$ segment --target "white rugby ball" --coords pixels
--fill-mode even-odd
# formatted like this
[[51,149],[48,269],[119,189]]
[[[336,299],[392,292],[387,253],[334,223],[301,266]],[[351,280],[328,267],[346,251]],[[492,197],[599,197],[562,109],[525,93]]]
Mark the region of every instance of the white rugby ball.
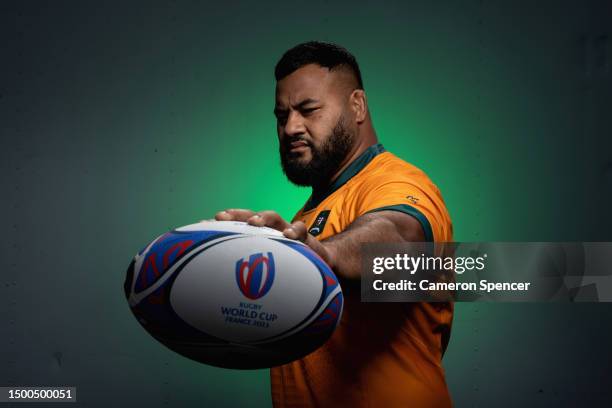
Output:
[[136,255],[128,269],[124,289],[130,308],[143,327],[154,337],[169,348],[187,357],[203,363],[226,368],[264,368],[283,364],[302,357],[318,348],[330,337],[339,321],[343,305],[342,292],[337,278],[326,263],[308,247],[300,242],[286,238],[277,230],[251,226],[241,222],[205,221],[176,229],[157,238]]

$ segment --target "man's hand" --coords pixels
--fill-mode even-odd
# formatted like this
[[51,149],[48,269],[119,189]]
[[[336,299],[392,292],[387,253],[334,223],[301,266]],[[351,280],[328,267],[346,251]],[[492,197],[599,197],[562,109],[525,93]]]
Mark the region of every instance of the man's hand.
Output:
[[315,237],[308,233],[306,225],[301,220],[294,223],[290,223],[286,221],[277,213],[273,211],[265,211],[255,212],[251,210],[243,209],[229,209],[216,213],[215,220],[220,221],[242,221],[254,226],[264,227],[264,226],[278,230],[287,238],[301,241],[315,251],[333,269],[335,265],[333,248],[328,248],[322,243],[318,241]]

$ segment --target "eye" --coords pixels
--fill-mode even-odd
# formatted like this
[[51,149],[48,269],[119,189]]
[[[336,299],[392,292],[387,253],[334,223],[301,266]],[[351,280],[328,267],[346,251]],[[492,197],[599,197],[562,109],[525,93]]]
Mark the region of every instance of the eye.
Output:
[[283,124],[286,123],[288,116],[288,114],[284,112],[274,112],[276,119],[279,124]]
[[306,108],[302,110],[302,114],[305,116],[309,115],[318,110],[319,108],[314,107],[312,108]]

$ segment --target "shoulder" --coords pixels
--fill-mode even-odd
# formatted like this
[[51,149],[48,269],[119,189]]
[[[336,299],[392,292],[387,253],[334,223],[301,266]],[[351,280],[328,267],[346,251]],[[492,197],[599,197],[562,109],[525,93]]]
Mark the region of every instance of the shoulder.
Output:
[[424,171],[416,166],[398,157],[391,152],[385,151],[373,159],[360,174],[355,183],[357,188],[369,190],[375,187],[391,183],[403,183],[412,185],[416,188],[440,194],[438,188]]
[[372,161],[368,165],[355,181],[353,189],[357,216],[386,209],[405,213],[412,216],[422,224],[427,241],[434,240],[448,241],[452,235],[452,225],[441,192],[424,171],[413,165],[388,152],[380,154]]

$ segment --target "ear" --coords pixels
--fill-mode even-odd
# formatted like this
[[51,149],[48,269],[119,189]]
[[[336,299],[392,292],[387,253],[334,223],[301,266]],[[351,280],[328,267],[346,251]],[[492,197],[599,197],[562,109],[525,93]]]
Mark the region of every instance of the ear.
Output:
[[364,90],[360,89],[354,89],[349,98],[349,105],[355,116],[356,122],[360,125],[366,118],[368,109],[367,104],[366,96]]

